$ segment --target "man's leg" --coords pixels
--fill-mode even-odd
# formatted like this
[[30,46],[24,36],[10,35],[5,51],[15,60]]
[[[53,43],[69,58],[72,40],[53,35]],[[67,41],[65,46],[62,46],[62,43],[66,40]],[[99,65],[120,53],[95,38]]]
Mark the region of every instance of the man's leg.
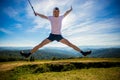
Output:
[[79,52],[81,52],[81,51],[78,47],[71,43],[66,39],[62,39],[61,41],[60,39],[60,42],[67,45],[75,50]]
[[33,48],[30,52],[31,53],[24,53],[22,50],[20,53],[21,55],[27,58],[28,57],[35,52],[40,48],[47,44],[51,42],[51,40],[47,39],[44,40],[38,45]]
[[66,39],[63,39],[59,41],[62,43],[68,45],[68,46],[73,48],[75,50],[81,53],[85,56],[91,53],[91,51],[84,52],[79,48],[73,44],[71,43]]
[[51,40],[47,39],[44,40],[38,45],[33,48],[30,52],[31,53],[33,53],[37,51],[38,49],[51,42]]

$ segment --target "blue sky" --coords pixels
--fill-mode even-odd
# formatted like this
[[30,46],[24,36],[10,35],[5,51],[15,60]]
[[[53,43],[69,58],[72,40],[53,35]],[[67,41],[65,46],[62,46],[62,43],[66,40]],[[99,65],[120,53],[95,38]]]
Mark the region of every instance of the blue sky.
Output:
[[[48,16],[52,15],[52,11],[55,6],[56,8],[56,6],[60,8],[60,14],[63,15],[66,11],[66,10],[70,9],[70,8],[72,4],[73,10],[63,21],[62,31],[62,35],[71,42],[78,46],[92,46],[96,45],[105,46],[120,46],[120,8],[119,10],[120,1],[118,0],[31,0],[31,4],[32,3],[35,10],[35,11],[45,15]],[[39,17],[34,16],[34,15],[30,6],[27,1],[28,0],[0,0],[0,11],[1,9],[0,18],[0,46],[32,46],[32,47],[38,44],[48,36],[50,32],[50,22],[46,20]],[[63,43],[57,43],[56,41],[46,45],[47,47],[51,46],[56,47],[54,46],[65,47],[67,46],[62,44]]]

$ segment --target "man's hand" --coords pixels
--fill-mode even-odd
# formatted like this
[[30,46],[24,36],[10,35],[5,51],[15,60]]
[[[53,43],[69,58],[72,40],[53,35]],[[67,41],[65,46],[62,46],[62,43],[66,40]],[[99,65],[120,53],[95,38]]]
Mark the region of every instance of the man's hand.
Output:
[[35,16],[37,16],[36,12],[34,12]]
[[72,11],[73,7],[72,9],[72,5],[70,10]]
[[34,13],[36,17],[39,13],[35,12]]
[[67,11],[65,12],[64,17],[68,15],[72,10],[73,9],[71,5],[71,8]]

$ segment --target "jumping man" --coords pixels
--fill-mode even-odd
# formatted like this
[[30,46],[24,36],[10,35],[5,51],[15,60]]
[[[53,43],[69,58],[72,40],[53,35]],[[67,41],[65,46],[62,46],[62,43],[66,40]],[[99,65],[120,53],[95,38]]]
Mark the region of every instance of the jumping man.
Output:
[[65,44],[70,47],[79,52],[84,56],[88,55],[92,52],[91,51],[87,51],[85,52],[80,49],[75,45],[70,42],[61,35],[62,20],[72,11],[72,5],[70,10],[69,8],[68,12],[67,10],[64,15],[59,16],[60,11],[58,7],[55,7],[53,10],[53,16],[46,16],[42,14],[35,12],[36,17],[37,16],[41,16],[40,17],[50,21],[51,25],[51,32],[49,36],[49,37],[44,40],[39,44],[32,49],[29,53],[24,53],[22,50],[20,53],[21,55],[27,58],[28,57],[32,54],[34,53],[40,48],[51,42],[55,40],[64,44]]

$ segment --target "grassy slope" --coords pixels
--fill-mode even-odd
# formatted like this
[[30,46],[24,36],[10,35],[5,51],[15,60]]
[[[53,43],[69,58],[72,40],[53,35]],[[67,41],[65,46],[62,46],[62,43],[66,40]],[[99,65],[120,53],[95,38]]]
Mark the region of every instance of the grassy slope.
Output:
[[75,70],[63,72],[50,72],[39,74],[31,74],[23,75],[19,77],[18,76],[18,80],[119,80],[120,78],[120,68],[118,67],[115,67],[111,68],[93,68],[87,69]]
[[19,73],[19,72],[17,73],[13,71],[9,71],[9,70],[13,70],[15,67],[31,64],[40,64],[49,63],[49,64],[53,63],[57,64],[60,63],[79,62],[84,63],[89,62],[93,62],[91,63],[98,62],[120,62],[120,58],[82,58],[80,59],[74,59],[62,60],[58,60],[54,61],[46,60],[31,62],[22,61],[14,62],[4,62],[0,63],[0,80],[118,80],[120,78],[119,74],[120,76],[120,67],[104,68],[96,68],[82,69],[69,71],[63,72],[54,72],[38,73],[35,74],[31,73]]
[[24,65],[33,64],[38,64],[51,63],[60,63],[69,62],[67,63],[72,62],[80,62],[84,63],[89,62],[120,62],[120,58],[82,58],[78,59],[73,59],[61,60],[57,60],[53,61],[49,60],[43,60],[31,62],[26,61],[22,61],[8,62],[1,62],[0,65],[0,71],[3,71],[10,70],[16,67]]

